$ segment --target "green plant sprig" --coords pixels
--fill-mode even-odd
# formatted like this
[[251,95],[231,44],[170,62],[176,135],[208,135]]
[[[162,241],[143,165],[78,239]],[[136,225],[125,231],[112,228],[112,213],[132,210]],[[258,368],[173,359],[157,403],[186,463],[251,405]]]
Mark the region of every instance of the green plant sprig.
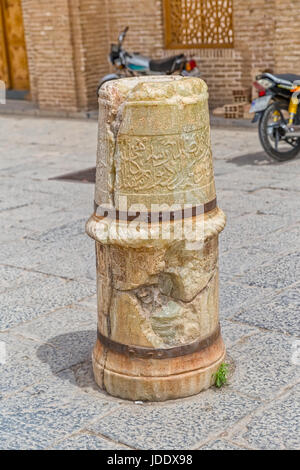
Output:
[[213,374],[215,381],[214,385],[218,388],[220,388],[227,383],[227,376],[228,372],[229,364],[223,363],[222,362],[219,368],[215,374]]

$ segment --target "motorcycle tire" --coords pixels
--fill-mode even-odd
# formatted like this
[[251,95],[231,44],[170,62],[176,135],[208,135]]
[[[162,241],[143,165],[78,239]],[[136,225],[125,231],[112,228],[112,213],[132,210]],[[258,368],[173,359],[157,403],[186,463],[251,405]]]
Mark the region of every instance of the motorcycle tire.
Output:
[[121,78],[121,75],[117,74],[109,74],[105,76],[99,81],[97,89],[97,96],[98,98],[99,91],[102,85],[107,82],[113,80],[115,80]]
[[272,114],[276,111],[284,110],[288,110],[288,103],[282,102],[273,102],[267,107],[262,116],[259,122],[259,136],[261,144],[268,156],[280,162],[288,161],[296,157],[300,152],[300,138],[297,139],[297,143],[295,147],[291,148],[291,150],[281,152],[273,148],[270,142],[267,130],[268,124],[268,120]]

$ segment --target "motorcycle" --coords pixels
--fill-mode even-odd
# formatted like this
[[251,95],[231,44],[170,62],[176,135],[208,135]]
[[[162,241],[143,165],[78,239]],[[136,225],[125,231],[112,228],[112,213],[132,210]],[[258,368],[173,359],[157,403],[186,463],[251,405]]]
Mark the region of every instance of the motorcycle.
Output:
[[129,27],[128,26],[120,33],[117,44],[112,44],[109,56],[109,60],[118,72],[106,75],[100,80],[97,92],[105,82],[128,76],[173,74],[177,72],[183,76],[199,76],[199,70],[194,59],[188,60],[184,54],[176,55],[161,59],[152,59],[143,55],[138,52],[130,53],[123,49],[123,44]]
[[259,136],[261,144],[268,155],[272,158],[278,161],[286,161],[295,158],[300,151],[300,109],[299,105],[300,89],[300,75],[290,74],[273,74],[267,72],[257,76],[254,85],[258,92],[258,98],[253,101],[251,105],[250,112],[255,113],[252,123],[259,121]]

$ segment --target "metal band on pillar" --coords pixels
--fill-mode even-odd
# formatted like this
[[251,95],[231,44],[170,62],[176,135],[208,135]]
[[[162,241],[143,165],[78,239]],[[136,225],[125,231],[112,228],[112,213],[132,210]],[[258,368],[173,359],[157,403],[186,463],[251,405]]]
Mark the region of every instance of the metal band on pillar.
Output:
[[219,325],[212,334],[203,339],[198,339],[191,343],[186,344],[169,348],[150,348],[123,344],[115,341],[101,334],[99,330],[97,332],[97,337],[103,346],[114,352],[128,356],[149,359],[168,359],[195,353],[203,350],[215,343],[220,336],[221,331],[220,329],[220,325]]
[[140,221],[148,223],[154,222],[158,222],[180,220],[187,218],[195,217],[213,210],[217,207],[217,202],[216,198],[202,205],[190,207],[183,209],[172,211],[150,212],[137,212],[119,211],[121,210],[107,208],[103,206],[98,206],[95,201],[94,205],[94,209],[95,215],[101,218],[107,218],[118,221],[125,221],[129,222],[134,220],[138,218]]

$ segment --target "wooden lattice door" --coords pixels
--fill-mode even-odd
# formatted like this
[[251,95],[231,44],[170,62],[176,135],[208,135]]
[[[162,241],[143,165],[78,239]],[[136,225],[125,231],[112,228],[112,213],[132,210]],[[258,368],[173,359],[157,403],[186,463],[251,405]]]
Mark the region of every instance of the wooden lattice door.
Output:
[[164,0],[165,43],[166,47],[175,49],[188,48],[228,48],[233,47],[234,36],[233,31],[233,0]]
[[7,88],[18,90],[29,90],[29,78],[27,57],[24,32],[21,0],[0,0],[0,80],[5,81]]

